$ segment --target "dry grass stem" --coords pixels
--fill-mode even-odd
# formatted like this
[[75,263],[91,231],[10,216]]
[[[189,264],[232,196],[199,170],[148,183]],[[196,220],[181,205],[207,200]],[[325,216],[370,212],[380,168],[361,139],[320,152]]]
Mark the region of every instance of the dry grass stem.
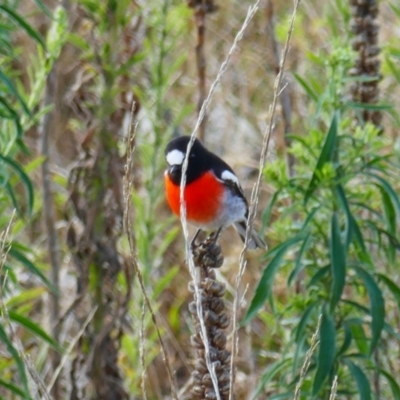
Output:
[[[184,188],[186,184],[186,174],[188,166],[188,157],[185,157],[185,159],[182,170],[182,177],[180,191],[180,198],[181,208],[180,212],[182,225],[186,244],[186,254],[190,272],[194,282],[195,295],[197,300],[197,313],[200,323],[201,331],[201,335],[205,348],[207,367],[210,373],[214,385],[214,389],[218,397],[219,395],[218,381],[209,355],[210,349],[209,342],[205,325],[199,289],[196,278],[195,266],[190,255],[189,235],[187,227],[186,212],[186,207],[184,199]],[[208,95],[204,102],[200,111],[199,117],[192,133],[190,142],[188,144],[186,154],[188,154],[194,142],[197,132],[204,117],[208,106],[211,100],[217,86],[227,68],[230,59],[237,46],[237,44],[242,37],[244,32],[258,8],[259,0],[258,0],[254,6],[250,7],[247,15],[241,29],[236,36],[227,57],[221,66],[216,78],[211,87]]]
[[99,306],[95,306],[88,315],[81,328],[72,340],[68,346],[64,354],[47,387],[47,390],[50,392],[60,373],[66,362],[73,350],[79,340],[85,331],[86,328],[92,319],[98,307]]
[[[198,100],[197,109],[199,113],[202,107],[202,105],[206,96],[206,63],[205,50],[206,16],[208,13],[212,13],[218,10],[218,6],[214,4],[214,0],[189,0],[187,3],[189,7],[194,9],[194,13],[197,30],[196,59],[198,78],[199,99]],[[198,135],[201,140],[204,140],[206,124],[206,116],[201,122]]]
[[317,327],[312,337],[310,347],[306,354],[305,359],[305,360],[300,371],[299,381],[296,384],[294,400],[299,400],[300,398],[301,387],[305,378],[307,372],[310,365],[312,356],[315,350],[319,344],[318,338],[320,327],[322,316],[323,315],[320,315],[318,321]]
[[133,165],[133,157],[135,149],[134,143],[136,132],[136,125],[133,124],[133,119],[136,105],[133,101],[131,111],[131,121],[129,130],[126,141],[127,157],[123,182],[124,214],[123,218],[124,230],[127,236],[130,250],[130,259],[134,270],[137,275],[140,288],[146,305],[150,313],[157,335],[160,344],[163,362],[166,368],[171,388],[171,392],[174,399],[178,400],[175,384],[173,377],[172,370],[166,347],[161,334],[155,313],[151,304],[151,302],[147,294],[142,273],[137,259],[134,241],[131,228],[132,227],[131,214],[131,201],[133,186],[132,184],[134,172]]
[[[186,214],[186,207],[184,199],[184,189],[186,185],[186,176],[188,165],[188,157],[186,157],[182,167],[182,176],[180,188],[180,217],[185,240],[186,255],[189,271],[195,284],[194,290],[197,301],[197,314],[200,322],[201,332],[201,337],[204,343],[207,366],[211,376],[214,385],[214,389],[217,394],[220,392],[218,385],[218,380],[211,362],[210,355],[210,349],[209,340],[207,336],[207,332],[203,316],[203,312],[194,263],[190,254],[191,254]],[[235,38],[226,58],[222,64],[214,81],[211,86],[207,97],[203,103],[194,129],[187,147],[186,154],[189,154],[202,121],[203,121],[206,111],[215,91],[217,86],[226,70],[229,64],[231,57],[236,49],[238,42],[242,39],[243,35],[251,20],[257,11],[260,1],[258,0],[255,4],[249,8],[246,18]]]
[[253,187],[250,204],[250,210],[248,218],[244,245],[239,258],[239,271],[236,280],[236,295],[234,300],[233,313],[232,343],[231,378],[231,387],[230,391],[232,394],[235,377],[235,370],[234,366],[238,348],[237,325],[239,301],[238,297],[241,281],[246,268],[247,263],[245,259],[245,255],[252,230],[254,221],[256,215],[260,191],[262,177],[273,129],[277,103],[279,96],[282,92],[282,85],[284,74],[284,70],[285,64],[290,47],[290,44],[298,8],[300,4],[301,0],[296,0],[294,6],[281,59],[279,66],[279,72],[275,79],[274,86],[273,100],[269,110],[268,122],[268,126],[263,136],[263,141],[259,164],[259,172],[256,183]]
[[329,400],[334,400],[336,397],[338,382],[338,376],[336,375],[333,382],[331,389]]
[[145,361],[145,338],[144,327],[146,306],[143,302],[142,308],[140,326],[140,362],[142,370],[141,379],[141,387],[142,393],[144,400],[147,400],[147,395],[145,383],[146,383],[146,377],[147,377]]
[[[35,382],[37,388],[45,400],[50,400],[52,399],[50,395],[47,391],[44,383],[32,364],[24,350],[23,346],[19,338],[9,317],[8,311],[4,302],[2,289],[1,287],[0,296],[0,308],[4,321],[8,324],[10,331],[10,339],[14,342],[19,355],[22,359],[31,379]],[[0,236],[0,276],[1,278],[4,265],[7,258],[10,247],[6,244],[8,239],[15,214],[15,210],[14,210],[6,229]]]

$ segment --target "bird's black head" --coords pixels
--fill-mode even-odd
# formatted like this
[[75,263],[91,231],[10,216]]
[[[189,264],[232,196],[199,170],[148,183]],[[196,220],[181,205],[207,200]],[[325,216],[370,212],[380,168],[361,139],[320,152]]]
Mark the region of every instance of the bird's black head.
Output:
[[[181,180],[182,168],[190,138],[189,136],[181,136],[170,141],[166,147],[165,151],[165,155],[168,165],[168,172],[172,180],[175,184],[179,185]],[[204,147],[198,139],[195,139],[190,151],[187,173],[187,179],[186,184],[190,183],[207,171],[207,161],[209,154],[208,150]]]

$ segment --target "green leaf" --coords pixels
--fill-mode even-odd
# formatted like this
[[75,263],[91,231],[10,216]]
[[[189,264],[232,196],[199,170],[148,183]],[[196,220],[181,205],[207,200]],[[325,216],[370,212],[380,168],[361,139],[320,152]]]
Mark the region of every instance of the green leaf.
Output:
[[[3,118],[5,118],[13,120],[16,128],[17,134],[17,139],[21,139],[23,135],[23,129],[21,124],[19,115],[9,103],[3,96],[0,96],[0,102],[7,111],[9,115],[5,116],[3,115]],[[3,113],[1,114],[6,114],[7,113]]]
[[[362,354],[366,356],[368,356],[369,349],[368,344],[369,346],[369,342],[366,336],[363,325],[364,324],[364,320],[360,318],[353,318],[350,320],[346,321],[351,330],[352,336],[353,337],[358,350]],[[369,314],[368,309],[367,312]]]
[[352,332],[348,323],[346,322],[348,321],[344,321],[342,325],[344,332],[344,339],[339,351],[338,352],[338,356],[342,355],[343,354],[347,351],[351,344],[353,338],[352,336]]
[[371,390],[370,386],[369,381],[362,369],[357,365],[348,359],[345,359],[345,362],[347,365],[351,374],[356,382],[360,399],[361,400],[371,400]]
[[277,361],[270,365],[263,373],[255,390],[252,394],[252,399],[257,399],[263,390],[266,385],[278,374],[286,369],[290,368],[292,362],[292,358],[288,357]]
[[28,214],[31,215],[33,209],[34,195],[33,186],[31,181],[19,164],[10,158],[2,155],[0,153],[0,160],[2,161],[11,167],[14,172],[18,175],[25,187],[27,192],[28,198]]
[[25,393],[22,389],[15,385],[10,382],[7,382],[3,380],[0,378],[0,386],[1,386],[13,393],[13,394],[25,399],[27,399],[28,398]]
[[372,354],[376,347],[378,343],[384,326],[385,314],[385,304],[383,296],[381,291],[379,287],[371,275],[364,269],[358,266],[353,266],[357,274],[363,281],[368,293],[370,301],[370,311],[372,320],[371,323],[371,328],[372,336],[371,340],[369,353]]
[[[380,186],[379,188],[380,190],[386,223],[387,229],[389,234],[395,238],[396,236],[396,212],[393,204],[391,198],[387,192]],[[389,246],[388,250],[389,256],[390,263],[394,263],[396,254],[396,249],[394,245],[389,240]]]
[[302,262],[302,258],[304,254],[308,248],[312,237],[310,232],[306,237],[303,242],[298,254],[296,258],[295,268],[292,271],[288,279],[288,286],[290,286],[293,281],[298,274],[303,269],[304,265]]
[[294,72],[294,76],[297,81],[302,87],[308,95],[313,101],[317,103],[318,101],[318,95],[311,87],[302,77],[295,73]]
[[338,184],[334,186],[334,192],[337,196],[338,202],[344,213],[346,217],[346,235],[345,233],[346,240],[345,245],[346,249],[348,249],[350,245],[352,238],[354,228],[353,225],[354,218],[353,217],[342,185]]
[[279,195],[280,191],[278,189],[273,195],[270,199],[268,204],[264,211],[263,211],[261,219],[261,227],[260,231],[261,237],[263,237],[265,233],[265,231],[269,222],[273,207]]
[[291,247],[300,241],[304,238],[304,234],[301,233],[287,240],[270,251],[267,255],[275,254],[264,271],[256,289],[255,294],[252,300],[249,308],[242,322],[242,325],[247,324],[257,313],[271,294],[271,290],[274,277],[281,264],[283,257],[289,249]]
[[332,276],[333,277],[331,290],[330,309],[332,313],[341,297],[345,285],[346,273],[346,251],[344,246],[341,240],[341,233],[338,220],[337,214],[335,211],[332,215],[331,224],[330,251],[330,256]]
[[400,287],[392,280],[387,276],[381,273],[378,273],[377,276],[381,282],[383,282],[392,294],[394,297],[397,303],[398,308],[400,309]]
[[2,324],[0,324],[0,341],[6,346],[8,351],[13,358],[17,366],[18,371],[20,379],[22,383],[24,392],[25,394],[25,398],[30,399],[29,393],[28,382],[25,370],[25,365],[17,350],[13,345],[11,341],[4,330]]
[[319,173],[322,169],[325,163],[333,161],[337,146],[337,142],[338,120],[337,113],[335,112],[324,144],[323,146],[314,171],[310,182],[304,197],[304,204],[306,205],[309,199],[314,192],[317,187],[319,180]]
[[299,345],[300,341],[304,335],[305,330],[307,326],[309,320],[312,315],[312,312],[317,305],[316,301],[309,306],[307,308],[304,312],[302,317],[299,322],[296,329],[296,333],[295,342]]
[[350,102],[346,102],[343,106],[348,107],[354,109],[360,109],[376,111],[389,110],[393,108],[393,106],[389,104],[376,104],[366,103]]
[[319,335],[319,350],[316,375],[315,375],[312,392],[314,396],[318,394],[324,382],[330,374],[334,364],[335,358],[335,348],[336,336],[334,320],[332,316],[327,311],[326,306],[323,312]]
[[[15,87],[12,81],[0,70],[0,79],[4,84],[8,90],[10,94],[14,95],[21,105],[27,115],[31,116],[31,113],[27,105],[16,88]],[[0,11],[2,7],[6,7],[0,5]]]
[[34,40],[45,50],[45,44],[42,37],[40,35],[27,21],[11,8],[5,5],[0,5],[0,11],[1,11],[6,14],[21,28],[26,31],[27,34]]
[[307,283],[307,288],[309,288],[315,285],[328,273],[331,268],[330,269],[330,265],[320,268],[319,267],[317,271],[314,275],[310,280],[308,284]]
[[393,397],[393,400],[400,400],[400,386],[399,386],[397,378],[396,379],[388,372],[384,370],[380,369],[380,373],[386,378],[390,385]]
[[10,320],[14,321],[40,338],[45,342],[58,351],[62,353],[62,349],[58,343],[39,326],[30,319],[12,310],[9,310],[9,314]]
[[11,247],[8,254],[13,258],[17,260],[26,268],[33,274],[43,281],[42,282],[54,293],[58,292],[54,285],[50,282],[46,276],[20,251],[18,249],[18,245],[15,243],[11,243]]
[[393,188],[385,179],[378,175],[374,173],[370,172],[363,172],[363,174],[373,178],[380,183],[376,184],[380,189],[381,190],[386,192],[391,199],[396,210],[397,215],[399,216],[400,214],[400,201],[398,196]]

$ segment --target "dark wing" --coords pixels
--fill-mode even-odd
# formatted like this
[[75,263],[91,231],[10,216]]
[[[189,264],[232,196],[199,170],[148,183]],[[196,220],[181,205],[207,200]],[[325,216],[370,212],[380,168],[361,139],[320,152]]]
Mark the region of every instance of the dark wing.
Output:
[[248,204],[244,194],[243,190],[240,185],[239,181],[231,167],[224,161],[213,153],[209,153],[212,159],[213,171],[216,177],[228,188],[229,188],[232,194],[236,195],[240,197],[245,201],[246,205]]

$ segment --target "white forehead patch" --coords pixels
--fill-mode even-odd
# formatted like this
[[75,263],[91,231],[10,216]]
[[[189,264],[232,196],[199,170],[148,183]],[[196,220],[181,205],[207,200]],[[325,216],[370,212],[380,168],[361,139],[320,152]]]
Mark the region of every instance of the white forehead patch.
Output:
[[166,158],[167,162],[170,166],[175,165],[182,165],[184,158],[184,153],[183,153],[179,150],[175,149],[171,151],[166,155]]
[[235,174],[227,170],[224,170],[221,176],[222,179],[226,181],[232,181],[239,185],[239,181]]

